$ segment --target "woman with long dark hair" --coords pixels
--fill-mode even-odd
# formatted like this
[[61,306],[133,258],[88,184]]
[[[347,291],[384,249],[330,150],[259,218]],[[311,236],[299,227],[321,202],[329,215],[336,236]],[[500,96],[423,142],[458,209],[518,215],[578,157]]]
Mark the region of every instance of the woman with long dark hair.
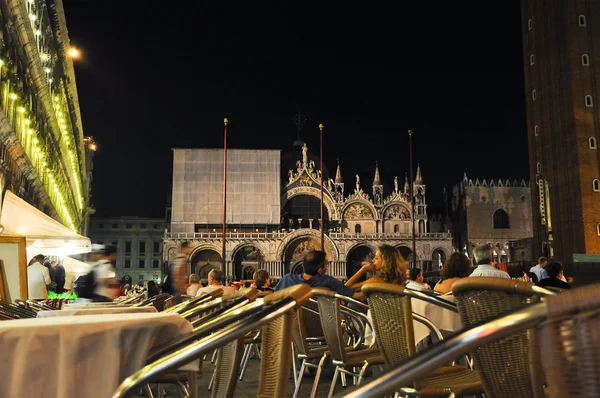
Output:
[[469,276],[473,267],[470,259],[464,254],[459,252],[455,252],[446,260],[440,273],[441,277],[440,281],[434,286],[434,291],[444,294],[452,291],[452,286],[454,283],[462,278]]

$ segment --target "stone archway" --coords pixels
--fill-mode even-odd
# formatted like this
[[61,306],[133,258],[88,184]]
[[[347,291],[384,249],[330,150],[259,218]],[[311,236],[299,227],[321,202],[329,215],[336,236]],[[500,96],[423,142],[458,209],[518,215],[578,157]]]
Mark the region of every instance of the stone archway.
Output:
[[[321,250],[320,243],[320,235],[318,231],[305,229],[288,234],[279,247],[277,253],[277,257],[281,259],[284,264],[284,270],[286,273],[296,269],[297,273],[302,271],[301,263],[305,254],[313,250]],[[328,236],[325,236],[325,250],[328,261],[338,261],[339,254],[335,245]]]
[[[346,258],[346,276],[349,278],[357,272],[364,263],[371,260],[375,252],[375,248],[370,245],[366,243],[361,243],[354,246],[348,250]],[[366,279],[366,275],[364,275],[361,281]]]
[[[260,264],[265,260],[265,252],[255,244],[245,244],[238,247],[232,252],[232,262],[233,260],[232,268],[234,272],[236,280],[251,279],[254,271],[258,269]],[[251,267],[252,271],[247,270]],[[249,273],[250,277],[246,277]]]
[[207,283],[208,273],[213,269],[220,269],[222,262],[222,258],[220,254],[216,251],[212,249],[206,248],[204,249],[197,250],[190,256],[191,268],[199,277],[202,283]]

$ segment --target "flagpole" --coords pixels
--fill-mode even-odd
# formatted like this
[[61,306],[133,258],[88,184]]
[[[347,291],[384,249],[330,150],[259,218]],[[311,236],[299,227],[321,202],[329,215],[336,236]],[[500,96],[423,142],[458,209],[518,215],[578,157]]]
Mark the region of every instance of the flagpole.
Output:
[[321,250],[325,252],[324,243],[324,213],[323,190],[323,131],[324,125],[319,123],[320,135],[320,216],[321,220],[320,225],[320,236]]
[[224,155],[223,159],[224,163],[223,172],[223,207],[222,230],[222,263],[221,270],[226,278],[227,274],[226,263],[226,212],[227,198],[226,194],[227,184],[227,131],[228,119],[224,117]]

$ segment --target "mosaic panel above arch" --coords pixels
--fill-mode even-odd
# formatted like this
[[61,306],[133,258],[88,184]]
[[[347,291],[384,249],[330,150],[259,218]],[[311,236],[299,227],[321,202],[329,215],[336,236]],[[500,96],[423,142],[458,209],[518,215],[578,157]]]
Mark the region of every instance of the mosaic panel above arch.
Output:
[[383,218],[386,220],[394,219],[397,220],[411,220],[409,209],[405,206],[400,204],[393,204],[386,208],[383,214]]
[[357,202],[358,203],[353,203],[347,206],[343,213],[343,217],[345,220],[362,219],[374,219],[374,215],[370,208],[363,203]]

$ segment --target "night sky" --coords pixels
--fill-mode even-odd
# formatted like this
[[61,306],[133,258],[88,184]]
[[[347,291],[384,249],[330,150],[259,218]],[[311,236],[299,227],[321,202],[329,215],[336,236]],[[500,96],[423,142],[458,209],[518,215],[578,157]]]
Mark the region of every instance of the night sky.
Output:
[[457,184],[465,170],[470,177],[528,178],[528,169],[519,2],[443,1],[360,2],[238,1],[193,2],[64,0],[71,43],[81,49],[83,58],[76,63],[76,75],[85,135],[93,135],[99,147],[94,159],[92,202],[99,215],[163,216],[172,181],[172,147],[222,147],[222,118],[230,118],[229,145],[234,148],[276,148],[289,151],[295,138],[294,116],[299,108],[307,119],[302,132],[311,152],[318,153],[318,123],[325,124],[325,162],[331,170],[339,157],[348,192],[354,187],[354,174],[360,173],[363,190],[369,191],[375,161],[379,161],[382,176],[389,182],[398,174],[401,186],[409,166],[406,128],[414,128],[414,161],[421,164],[430,204],[441,205],[443,186]]

